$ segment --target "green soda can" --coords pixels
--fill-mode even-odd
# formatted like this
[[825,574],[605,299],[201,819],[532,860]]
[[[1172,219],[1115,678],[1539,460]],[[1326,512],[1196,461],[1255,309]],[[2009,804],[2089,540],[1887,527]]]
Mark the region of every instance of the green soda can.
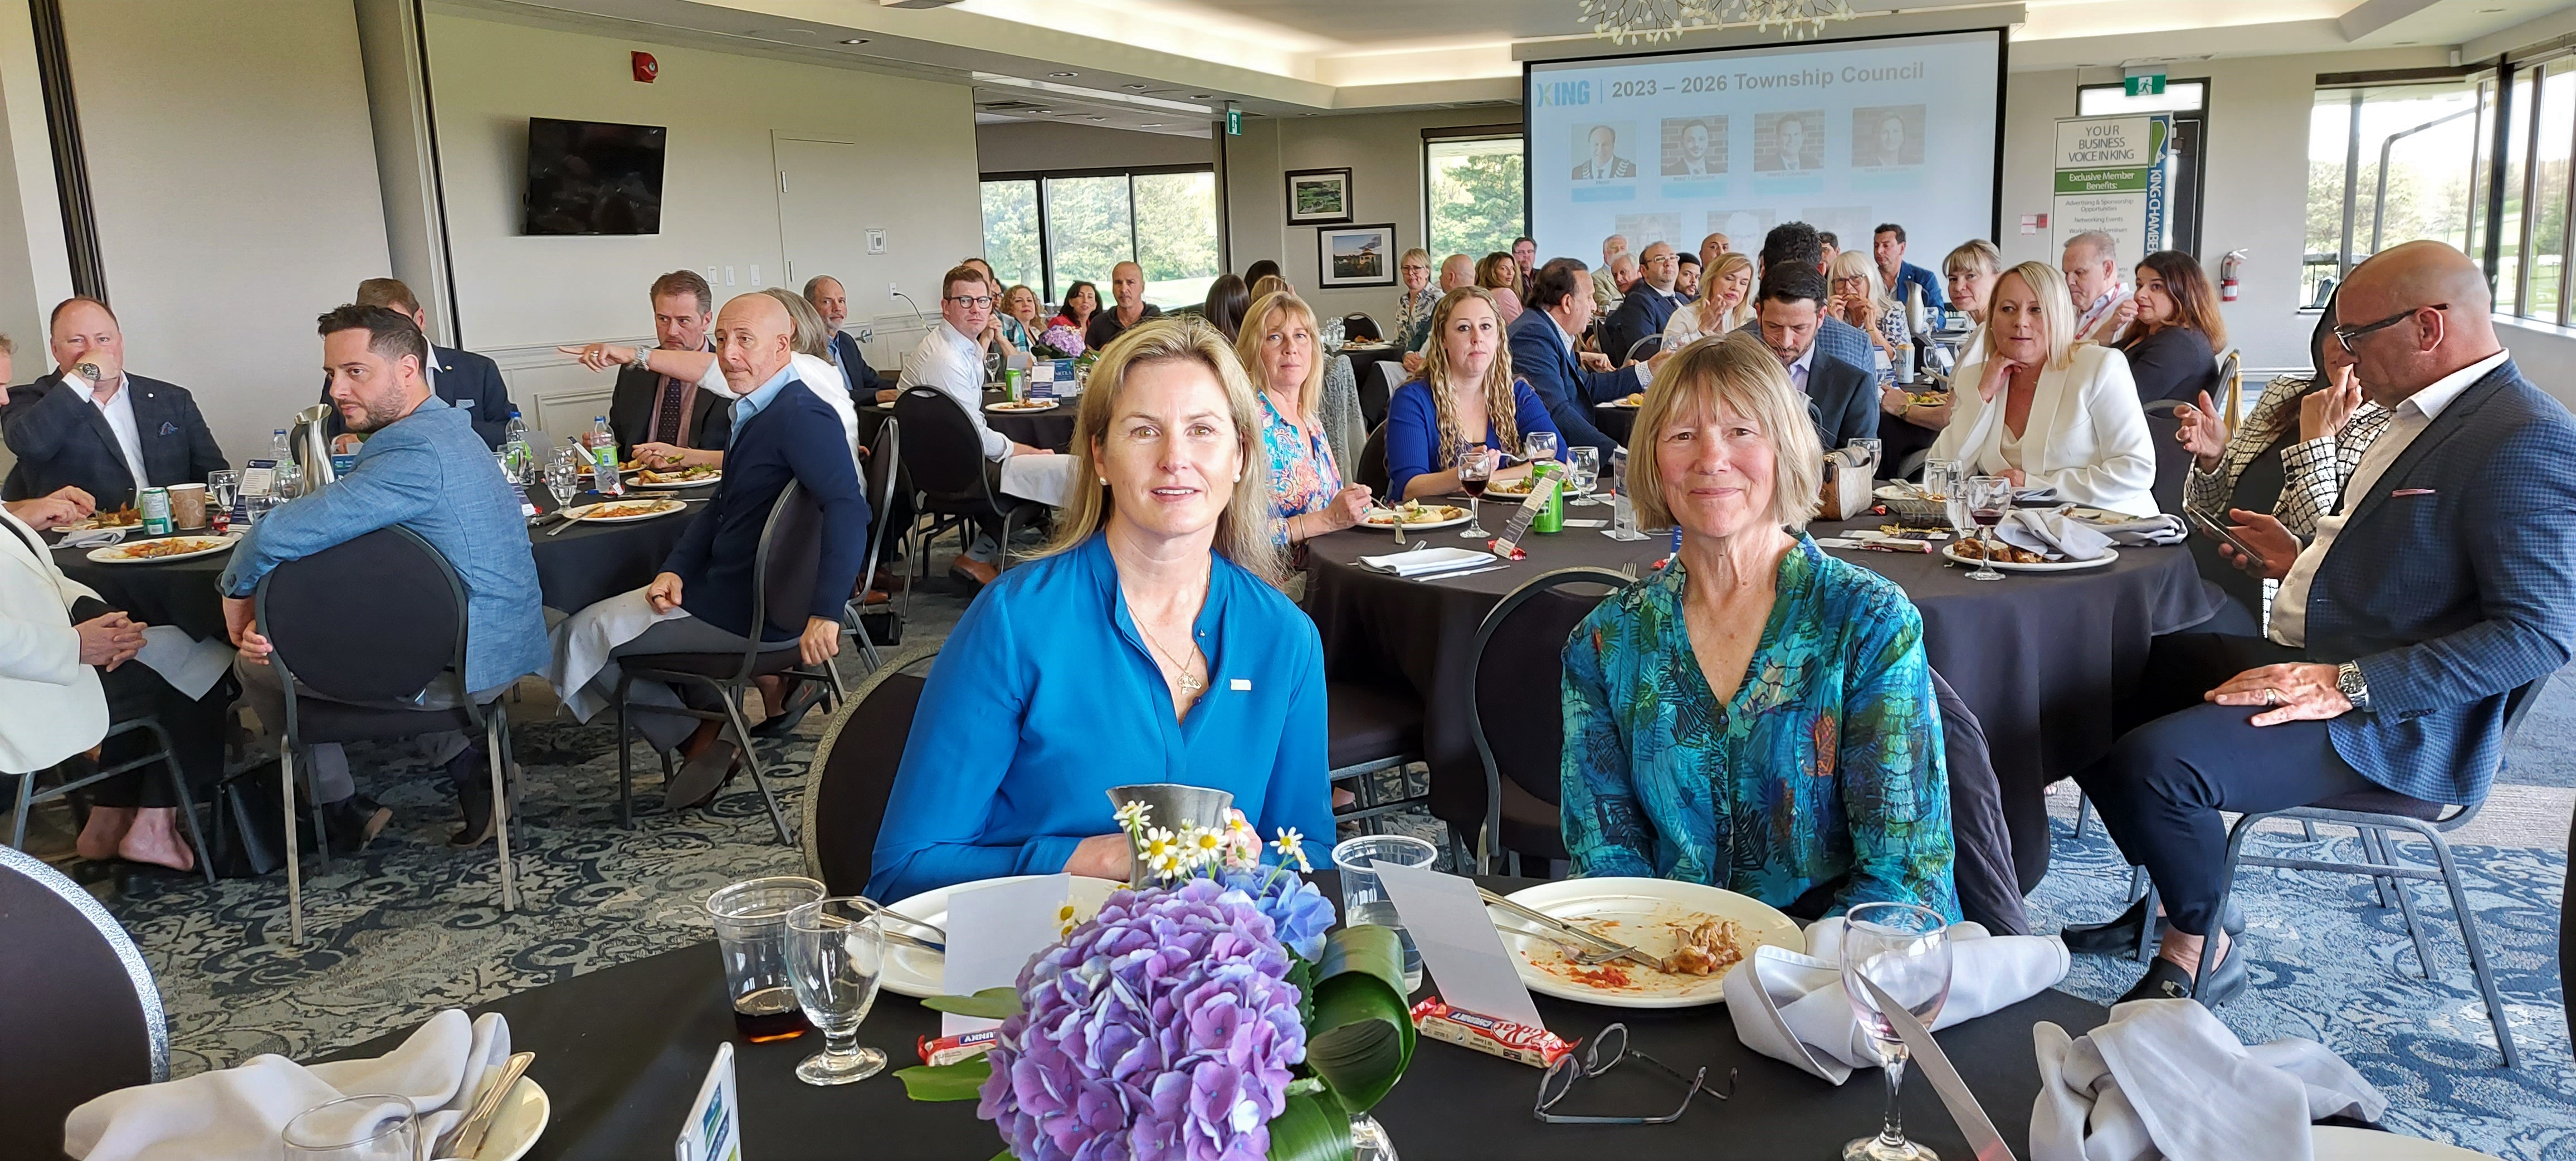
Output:
[[1553,461],[1536,464],[1532,471],[1533,486],[1539,486],[1538,481],[1554,480],[1556,485],[1549,493],[1545,503],[1532,522],[1532,532],[1547,534],[1557,533],[1563,531],[1564,509],[1563,487],[1565,480],[1565,472],[1561,465]]

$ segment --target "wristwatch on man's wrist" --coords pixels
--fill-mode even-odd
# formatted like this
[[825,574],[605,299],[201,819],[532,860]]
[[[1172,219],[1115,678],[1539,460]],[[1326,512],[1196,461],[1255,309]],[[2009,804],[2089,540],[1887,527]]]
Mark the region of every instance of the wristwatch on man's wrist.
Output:
[[2370,697],[2366,682],[2356,661],[2347,661],[2337,665],[2337,687],[2354,709],[2366,712],[2370,710]]

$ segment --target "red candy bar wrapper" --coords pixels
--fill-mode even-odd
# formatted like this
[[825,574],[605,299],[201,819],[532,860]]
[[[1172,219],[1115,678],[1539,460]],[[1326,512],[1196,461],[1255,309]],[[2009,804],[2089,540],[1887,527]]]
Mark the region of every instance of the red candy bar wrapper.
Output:
[[1543,1069],[1572,1051],[1575,1046],[1544,1029],[1514,1023],[1448,1005],[1435,995],[1413,1006],[1410,1014],[1419,1034]]
[[962,1062],[987,1051],[998,1041],[998,1029],[987,1029],[953,1036],[934,1038],[923,1037],[917,1041],[917,1052],[926,1066],[939,1067]]
[[1487,550],[1495,555],[1499,559],[1514,561],[1527,559],[1526,550],[1498,538],[1487,542]]

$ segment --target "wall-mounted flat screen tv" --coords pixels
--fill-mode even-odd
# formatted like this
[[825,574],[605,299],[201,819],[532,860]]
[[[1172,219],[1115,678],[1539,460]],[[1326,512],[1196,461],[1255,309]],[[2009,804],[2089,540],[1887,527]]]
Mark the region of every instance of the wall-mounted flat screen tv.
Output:
[[528,235],[629,235],[659,233],[667,135],[667,127],[531,118],[528,124],[527,176],[522,233]]

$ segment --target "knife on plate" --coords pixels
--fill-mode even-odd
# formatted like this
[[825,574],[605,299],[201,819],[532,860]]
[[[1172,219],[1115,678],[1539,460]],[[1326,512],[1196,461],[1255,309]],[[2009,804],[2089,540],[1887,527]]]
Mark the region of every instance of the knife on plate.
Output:
[[1863,976],[1862,981],[1875,1003],[1906,1046],[1911,1059],[1936,1092],[1969,1143],[1978,1161],[2017,1161],[2014,1154],[1928,1029],[1880,986]]

